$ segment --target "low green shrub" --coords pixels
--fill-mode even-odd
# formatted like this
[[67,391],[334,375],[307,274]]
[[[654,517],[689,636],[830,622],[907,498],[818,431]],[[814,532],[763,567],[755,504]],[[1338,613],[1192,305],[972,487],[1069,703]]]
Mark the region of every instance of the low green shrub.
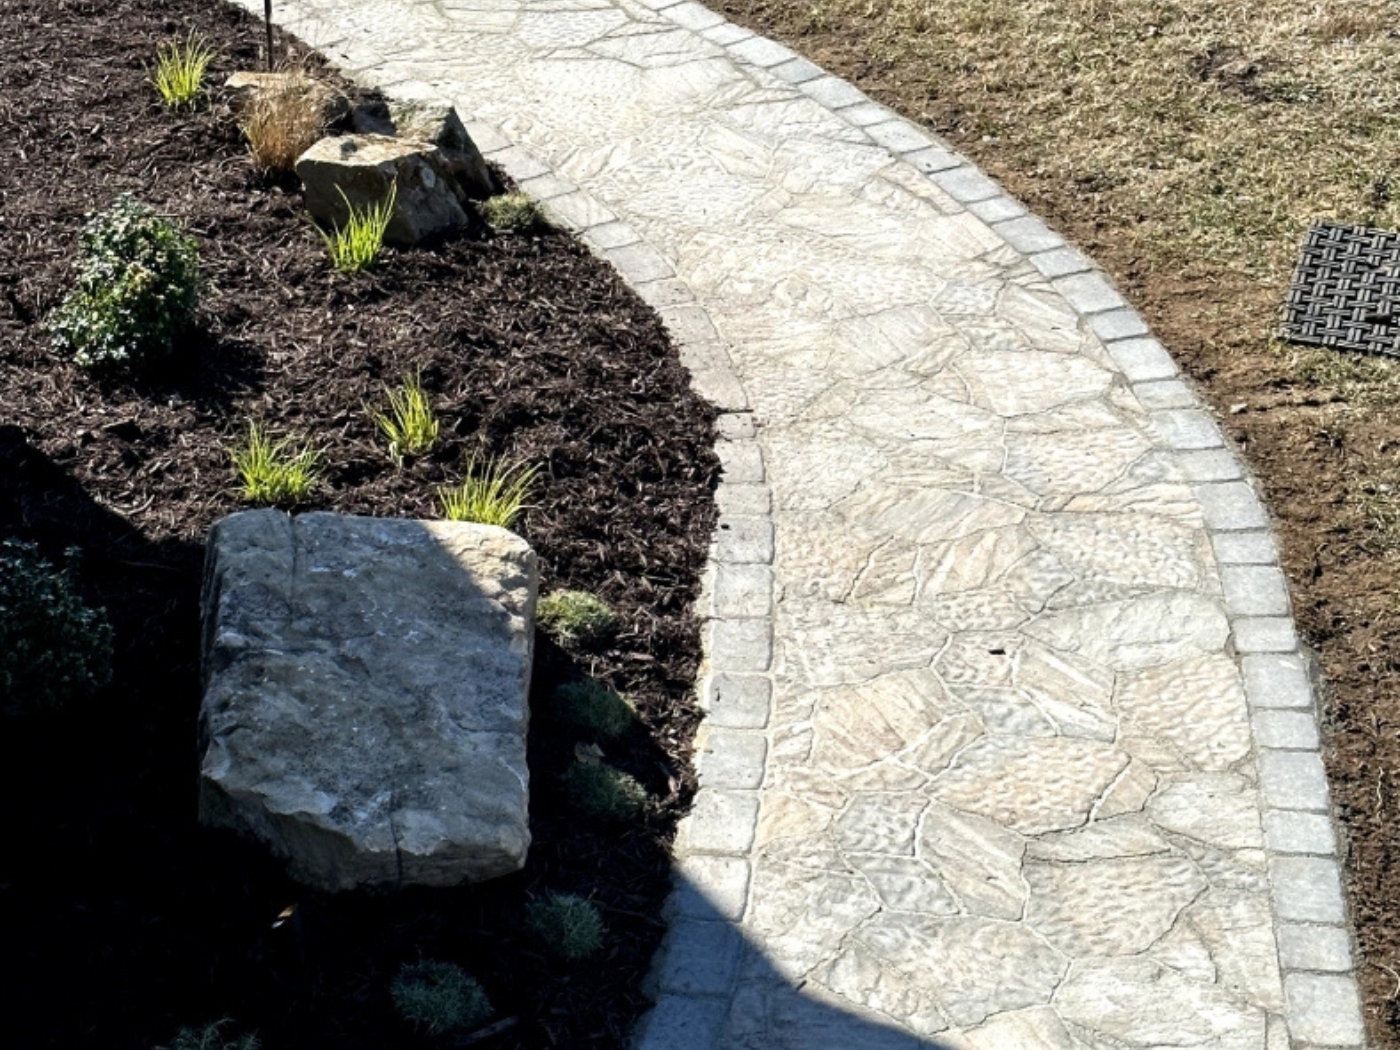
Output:
[[83,230],[75,285],[49,322],[57,348],[71,354],[79,365],[90,368],[122,366],[140,370],[164,362],[172,353],[175,337],[193,323],[198,301],[198,249],[194,240],[146,206],[122,194],[108,211],[90,218]]
[[479,469],[474,458],[468,462],[466,478],[457,486],[442,486],[438,491],[444,517],[450,520],[494,525],[510,529],[525,508],[539,470],[521,463],[492,459]]
[[586,815],[616,823],[632,820],[642,812],[647,800],[646,791],[636,779],[621,771],[601,763],[575,760],[563,776],[563,783],[569,804]]
[[258,1050],[260,1042],[256,1035],[251,1033],[238,1037],[225,1036],[223,1030],[231,1022],[228,1018],[208,1024],[198,1029],[182,1028],[172,1043],[156,1050]]
[[390,457],[400,463],[404,457],[421,455],[431,450],[439,437],[440,425],[418,375],[406,380],[398,391],[385,387],[388,409],[369,409],[371,417],[388,440]]
[[8,714],[57,707],[109,682],[111,674],[112,632],[104,610],[89,608],[76,593],[69,573],[48,563],[35,545],[9,539],[0,543],[0,709]]
[[562,644],[593,644],[606,638],[615,627],[615,614],[607,603],[590,593],[572,590],[555,592],[540,599],[537,606],[536,622],[555,637]]
[[397,193],[397,184],[393,184],[385,200],[360,209],[351,204],[343,191],[337,188],[348,211],[348,218],[343,226],[335,226],[331,233],[318,229],[327,247],[332,263],[337,270],[347,273],[358,273],[373,267],[382,251],[385,234],[393,216]]
[[249,423],[248,435],[243,443],[228,451],[240,481],[242,497],[250,503],[263,506],[294,505],[305,501],[320,479],[318,452],[292,436],[275,441],[258,423]]
[[167,107],[176,108],[185,105],[193,106],[202,91],[204,78],[209,64],[216,56],[216,51],[205,39],[192,31],[185,42],[173,41],[158,48],[156,66],[151,81]]
[[476,980],[455,964],[431,960],[423,960],[403,967],[391,986],[391,996],[401,1016],[410,1023],[431,1035],[440,1035],[451,1031],[476,1028],[490,1017],[492,1008],[484,991]]
[[493,196],[481,204],[482,212],[486,220],[494,229],[530,232],[542,230],[548,227],[548,223],[538,203],[526,194],[517,192]]
[[578,895],[550,892],[544,898],[531,901],[526,910],[526,924],[553,952],[568,960],[581,960],[593,956],[602,948],[606,928],[596,906],[590,901]]
[[593,679],[584,679],[564,683],[554,690],[554,710],[564,722],[606,739],[613,739],[626,733],[636,721],[636,711],[626,698],[604,683]]

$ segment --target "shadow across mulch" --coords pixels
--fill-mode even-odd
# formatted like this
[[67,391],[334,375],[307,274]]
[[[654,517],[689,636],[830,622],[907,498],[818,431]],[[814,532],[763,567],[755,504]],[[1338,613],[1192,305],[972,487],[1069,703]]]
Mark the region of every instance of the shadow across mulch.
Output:
[[[138,1049],[169,1042],[177,1029],[231,1016],[236,1031],[257,1031],[266,1050],[434,1045],[394,1017],[386,988],[401,964],[425,957],[457,961],[481,980],[508,1029],[480,1044],[492,1047],[619,1047],[644,1003],[638,988],[664,927],[658,911],[670,884],[669,838],[694,786],[688,763],[700,637],[691,613],[714,519],[713,409],[696,398],[657,318],[603,265],[564,235],[493,235],[484,226],[422,250],[391,252],[373,276],[352,278],[334,273],[295,193],[255,175],[220,93],[195,113],[169,113],[156,102],[145,71],[159,43],[197,27],[221,49],[211,82],[255,65],[260,26],[215,0],[11,0],[0,55],[0,532],[36,540],[54,557],[76,545],[83,593],[108,609],[117,637],[115,682],[78,710],[6,724],[0,738],[0,798],[11,848],[0,852],[0,924],[8,944],[0,1000],[8,1046]],[[532,853],[524,873],[462,890],[317,894],[298,887],[256,846],[197,826],[198,603],[204,536],[218,517],[240,509],[226,452],[251,419],[313,441],[328,469],[312,507],[373,516],[436,517],[435,486],[459,479],[468,456],[504,455],[540,465],[541,479],[521,531],[539,551],[545,588],[576,587],[598,592],[620,612],[621,629],[603,651],[568,654],[540,638],[534,684]],[[200,327],[179,350],[183,368],[163,383],[98,382],[54,353],[42,322],[66,292],[84,213],[104,208],[123,190],[181,220],[199,239],[205,287]],[[646,784],[654,802],[640,825],[613,832],[568,813],[555,782],[581,741],[548,716],[552,686],[585,672],[605,679],[636,700],[643,723],[606,756]],[[522,927],[523,904],[546,888],[586,894],[599,904],[610,931],[603,957],[577,966],[550,959]],[[396,468],[363,407],[418,370],[443,419],[443,441],[431,455]]]

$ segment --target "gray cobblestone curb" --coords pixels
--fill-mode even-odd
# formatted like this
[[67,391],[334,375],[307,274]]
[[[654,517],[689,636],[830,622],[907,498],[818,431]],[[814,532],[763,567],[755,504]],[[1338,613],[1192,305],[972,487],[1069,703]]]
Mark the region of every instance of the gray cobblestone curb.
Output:
[[[915,126],[784,46],[729,22],[694,0],[639,0],[645,6],[724,49],[737,64],[761,70],[791,85],[929,178],[1030,262],[1086,321],[1149,414],[1159,446],[1174,452],[1201,506],[1222,576],[1233,641],[1251,714],[1288,1027],[1294,1050],[1359,1048],[1364,1034],[1336,833],[1320,752],[1317,701],[1309,659],[1298,643],[1269,519],[1238,459],[1168,354],[1103,273],[947,143]],[[748,906],[750,861],[770,740],[774,614],[772,498],[755,421],[719,330],[664,256],[607,208],[489,125],[470,120],[467,128],[484,153],[545,204],[548,214],[610,262],[669,326],[697,391],[722,409],[718,450],[725,471],[717,495],[721,515],[705,587],[707,666],[699,689],[706,717],[696,746],[702,787],[677,839],[678,886],[668,906],[672,925],[653,972],[656,1006],[637,1031],[637,1050],[711,1050],[720,1038],[744,946],[739,924]],[[316,22],[291,16],[283,25],[372,86],[415,94],[427,85],[376,80],[377,56]],[[235,0],[260,15],[257,0]]]

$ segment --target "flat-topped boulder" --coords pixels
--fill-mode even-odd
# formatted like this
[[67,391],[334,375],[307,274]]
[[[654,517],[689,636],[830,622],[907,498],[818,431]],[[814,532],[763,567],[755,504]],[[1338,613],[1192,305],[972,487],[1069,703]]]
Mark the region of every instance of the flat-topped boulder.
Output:
[[449,232],[465,225],[469,219],[462,203],[464,195],[440,149],[430,143],[411,141],[374,133],[325,137],[303,152],[294,168],[304,184],[306,209],[322,229],[345,226],[351,206],[361,212],[386,201],[394,190],[394,207],[383,239],[393,245],[410,246],[429,236]]
[[398,137],[405,141],[425,143],[437,148],[447,170],[454,176],[464,197],[481,201],[499,192],[498,184],[454,107],[430,92],[413,92],[407,84],[396,89],[394,96],[382,101],[364,104],[354,109],[352,116],[355,133]]
[[535,555],[523,539],[503,529],[466,523],[384,519],[261,510],[233,514],[216,524],[207,543],[203,605],[203,662],[201,820],[256,836],[287,861],[294,876],[319,888],[340,889],[375,883],[442,886],[493,878],[521,868],[529,845],[526,737],[538,576]]

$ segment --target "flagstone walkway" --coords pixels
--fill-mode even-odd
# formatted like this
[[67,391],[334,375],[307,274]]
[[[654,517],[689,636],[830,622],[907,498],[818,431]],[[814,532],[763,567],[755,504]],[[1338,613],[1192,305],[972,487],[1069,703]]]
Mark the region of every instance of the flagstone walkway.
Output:
[[609,260],[667,320],[701,391],[724,407],[722,522],[713,557],[701,796],[681,832],[673,927],[655,975],[658,1006],[637,1032],[642,1050],[861,1050],[916,1046],[986,1050],[1254,1050],[1361,1046],[1363,1037],[1308,667],[1299,653],[1267,518],[1218,430],[1139,318],[1089,263],[955,152],[790,51],[685,0],[277,0],[282,23],[365,81],[408,96],[442,94],[455,102],[481,147]]

